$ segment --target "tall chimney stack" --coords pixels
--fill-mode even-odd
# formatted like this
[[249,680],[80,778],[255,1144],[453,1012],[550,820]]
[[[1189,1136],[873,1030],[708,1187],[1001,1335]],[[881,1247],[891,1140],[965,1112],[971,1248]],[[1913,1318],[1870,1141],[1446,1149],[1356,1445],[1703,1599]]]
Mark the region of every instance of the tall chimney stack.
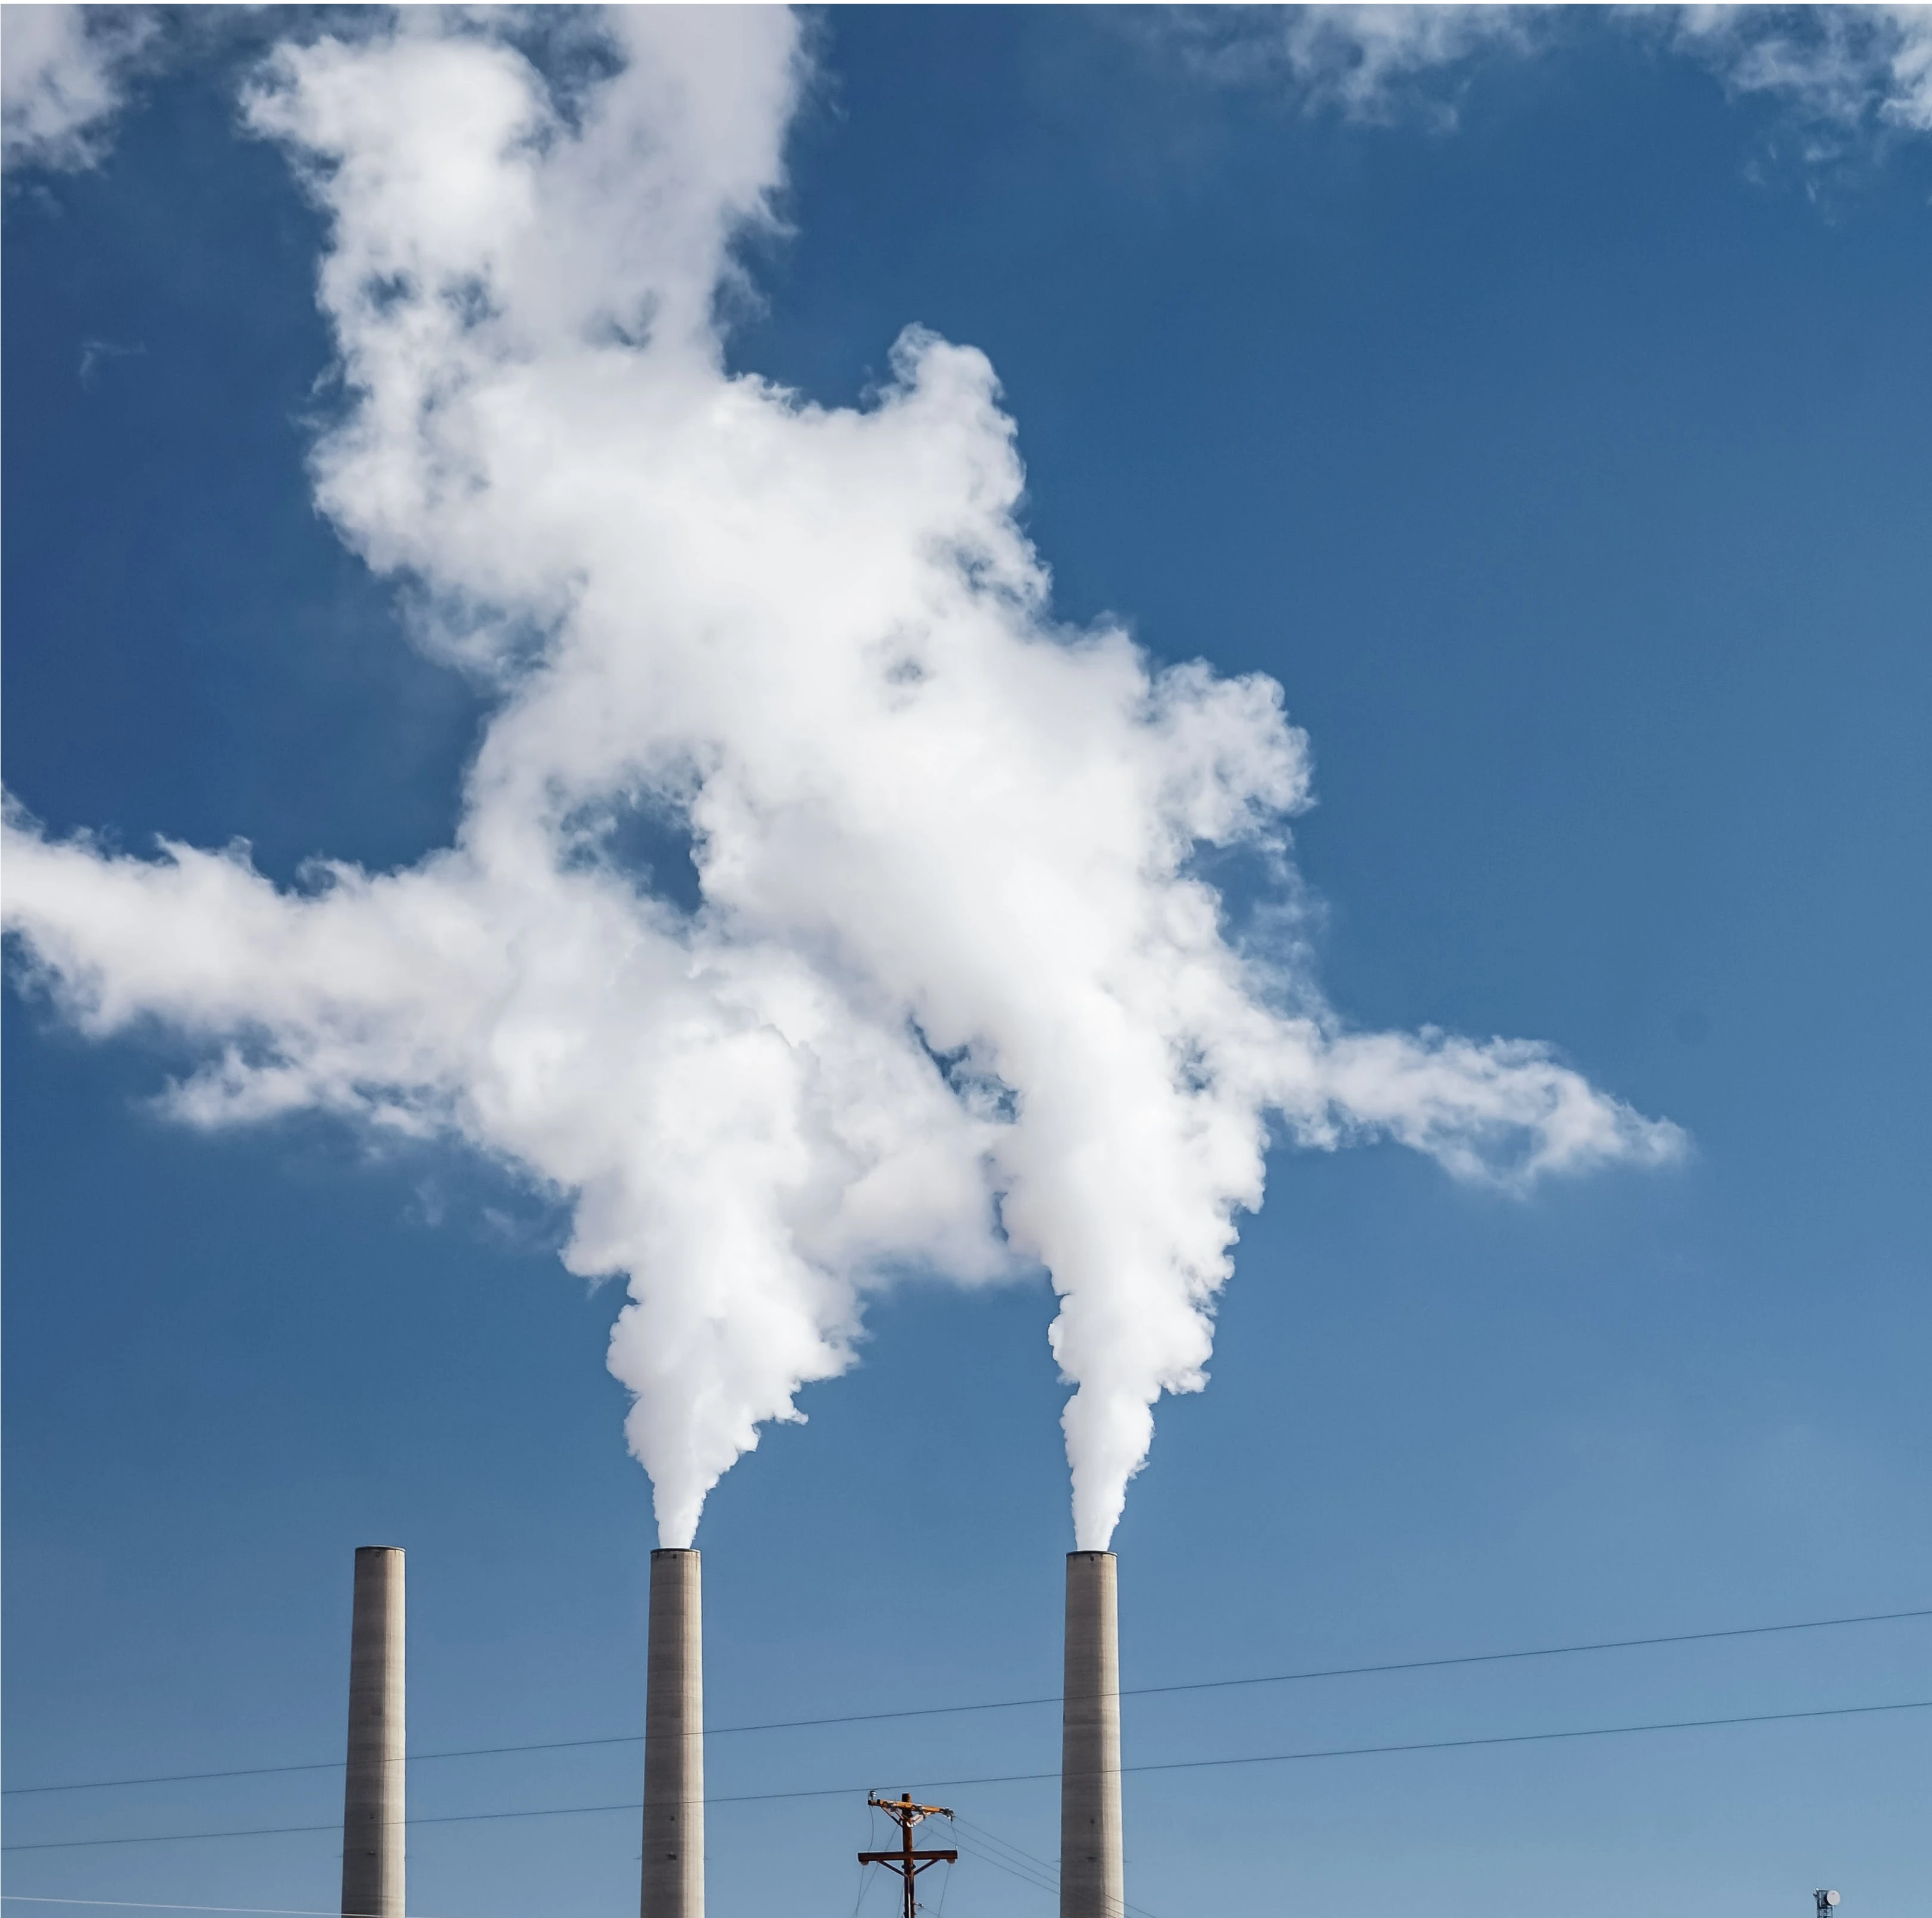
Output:
[[405,1643],[404,1553],[400,1547],[363,1546],[355,1553],[347,1753],[344,1807],[341,1910],[344,1918],[404,1918],[405,1910]]
[[1112,1551],[1076,1551],[1068,1554],[1063,1717],[1060,1918],[1122,1918],[1125,1910],[1120,1787],[1120,1700],[1118,1638],[1117,1559]]
[[700,1558],[695,1549],[658,1549],[652,1554],[649,1607],[641,1918],[703,1918],[704,1906],[702,1654]]

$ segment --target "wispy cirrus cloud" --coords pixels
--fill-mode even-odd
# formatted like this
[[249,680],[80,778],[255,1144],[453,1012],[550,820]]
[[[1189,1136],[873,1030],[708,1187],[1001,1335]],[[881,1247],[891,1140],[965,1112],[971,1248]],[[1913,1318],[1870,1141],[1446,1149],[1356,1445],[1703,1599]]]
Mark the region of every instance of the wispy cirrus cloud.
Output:
[[1711,66],[1732,95],[1767,95],[1779,100],[1801,123],[1838,139],[1932,133],[1932,6],[1870,6],[1851,8],[1686,8],[1678,17],[1675,39],[1678,48]]
[[1485,56],[1526,53],[1539,39],[1544,16],[1537,11],[1492,6],[1364,6],[1182,7],[1166,14],[1158,30],[1185,64],[1204,77],[1222,83],[1280,88],[1308,111],[1331,110],[1357,123],[1379,124],[1418,115],[1444,127],[1454,126],[1461,91]]
[[[1368,125],[1418,120],[1451,129],[1470,87],[1495,64],[1546,53],[1572,20],[1566,9],[1490,6],[1319,6],[1179,8],[1155,17],[1151,28],[1166,50],[1196,75],[1216,84],[1276,90],[1298,107]],[[1774,99],[1820,159],[1932,131],[1932,6],[1613,8],[1600,17],[1712,70],[1730,97]]]

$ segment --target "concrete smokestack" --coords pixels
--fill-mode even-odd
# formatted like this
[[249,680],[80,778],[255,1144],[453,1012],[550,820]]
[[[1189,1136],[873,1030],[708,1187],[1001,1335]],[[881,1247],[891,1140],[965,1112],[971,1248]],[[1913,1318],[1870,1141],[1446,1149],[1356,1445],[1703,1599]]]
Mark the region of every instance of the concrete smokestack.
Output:
[[650,1590],[641,1918],[703,1918],[704,1907],[702,1653],[700,1557],[694,1549],[657,1549],[652,1554]]
[[346,1772],[345,1788],[341,1909],[344,1918],[404,1918],[405,1910],[405,1641],[404,1553],[400,1547],[363,1547],[355,1553]]
[[1120,1787],[1120,1697],[1118,1640],[1117,1560],[1112,1551],[1076,1551],[1068,1554],[1064,1694],[1060,1918],[1122,1918],[1125,1909]]

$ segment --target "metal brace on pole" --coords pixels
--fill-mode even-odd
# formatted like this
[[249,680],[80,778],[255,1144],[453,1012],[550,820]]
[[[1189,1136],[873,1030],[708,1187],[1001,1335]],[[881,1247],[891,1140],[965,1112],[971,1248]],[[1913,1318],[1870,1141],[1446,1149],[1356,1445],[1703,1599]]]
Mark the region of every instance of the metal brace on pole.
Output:
[[862,1852],[857,1855],[860,1865],[879,1864],[898,1874],[903,1880],[903,1918],[915,1918],[919,1908],[914,1886],[917,1874],[935,1863],[956,1862],[957,1850],[915,1850],[913,1844],[912,1829],[928,1815],[953,1816],[949,1808],[914,1803],[908,1791],[897,1802],[868,1796],[868,1805],[886,1812],[902,1829],[901,1847],[894,1851]]

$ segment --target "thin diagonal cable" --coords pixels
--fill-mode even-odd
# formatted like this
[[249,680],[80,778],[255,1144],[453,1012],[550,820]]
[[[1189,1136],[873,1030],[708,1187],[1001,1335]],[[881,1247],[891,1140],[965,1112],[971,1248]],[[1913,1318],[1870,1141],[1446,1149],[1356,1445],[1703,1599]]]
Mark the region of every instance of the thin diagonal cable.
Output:
[[[968,1835],[972,1845],[992,1846],[1046,1876],[1057,1891],[1060,1868],[1028,1852],[984,1826],[962,1817],[956,1811],[949,1820],[957,1830]],[[1123,1901],[1121,1910],[1131,1918],[1155,1918],[1155,1915],[1130,1901]],[[976,1850],[975,1854],[994,1862],[992,1853]]]
[[1058,1868],[1004,1842],[986,1830],[956,1818],[953,1821],[957,1841],[975,1855],[1004,1859],[1018,1870],[1037,1876],[1054,1889],[1058,1888]]
[[[859,1886],[851,1918],[857,1918],[871,1886],[872,1878],[863,1862],[858,1865]],[[868,1794],[868,1835],[865,1849],[868,1851],[877,1850],[876,1809],[872,1808]]]
[[1038,1870],[1057,1876],[1058,1867],[1011,1843],[982,1826],[955,1813],[950,1822],[975,1844],[988,1844]]
[[[1932,1618],[1932,1607],[1781,1623],[1296,1671],[1125,1689],[1121,1697],[1139,1697],[1442,1668],[1617,1650],[1639,1649]],[[707,1737],[1056,1705],[1063,1702],[1058,1694],[1029,1697],[706,1727]],[[21,1796],[342,1769],[343,1760],[333,1760],[200,1772],[4,1787],[4,1796]],[[410,1754],[412,1763],[641,1743],[644,1734],[637,1733]]]
[[126,1900],[77,1898],[0,1892],[0,1900],[76,1907],[255,1914],[260,1918],[339,1918],[336,1913],[304,1908],[238,1907]]
[[[962,1838],[960,1846],[963,1855],[991,1865],[1052,1897],[1058,1896],[1058,1875],[1045,1876],[1006,1862],[993,1852],[980,1848]],[[1111,1907],[1117,1913],[1140,1913],[1142,1908],[1125,1902]]]
[[1038,1857],[974,1821],[965,1819],[955,1812],[950,1822],[974,1835],[979,1841],[992,1844],[1043,1870],[1056,1873],[1058,1868],[1050,1861]]
[[964,1855],[988,1864],[1051,1897],[1058,1897],[1058,1882],[1004,1860],[995,1854],[970,1844],[962,1838],[959,1847]]
[[[1816,1720],[1932,1709],[1932,1698],[1862,1705],[1472,1737],[1137,1764],[1119,1768],[1124,1775],[1347,1757],[1465,1749],[1701,1729]],[[0,1846],[0,1851],[26,1851],[333,1832],[340,1827],[334,1821],[326,1824],[12,1844]],[[406,1820],[410,1827],[560,1816],[639,1812],[638,1800],[610,1804],[434,1816]],[[866,1787],[845,1785],[706,1797],[706,1805],[768,1802],[855,1795]],[[1023,1782],[1043,1782],[1062,1777],[1058,1770],[933,1780],[926,1787],[934,1790]]]
[[976,1842],[964,1832],[956,1832],[955,1841],[963,1855],[991,1865],[1051,1895],[1057,1895],[1058,1888],[1057,1874],[1051,1874],[1032,1865],[1019,1863]]
[[252,1918],[340,1918],[334,1907],[326,1910],[284,1907],[259,1907],[99,1898],[78,1898],[0,1892],[0,1900],[94,1908],[108,1908],[250,1914]]

